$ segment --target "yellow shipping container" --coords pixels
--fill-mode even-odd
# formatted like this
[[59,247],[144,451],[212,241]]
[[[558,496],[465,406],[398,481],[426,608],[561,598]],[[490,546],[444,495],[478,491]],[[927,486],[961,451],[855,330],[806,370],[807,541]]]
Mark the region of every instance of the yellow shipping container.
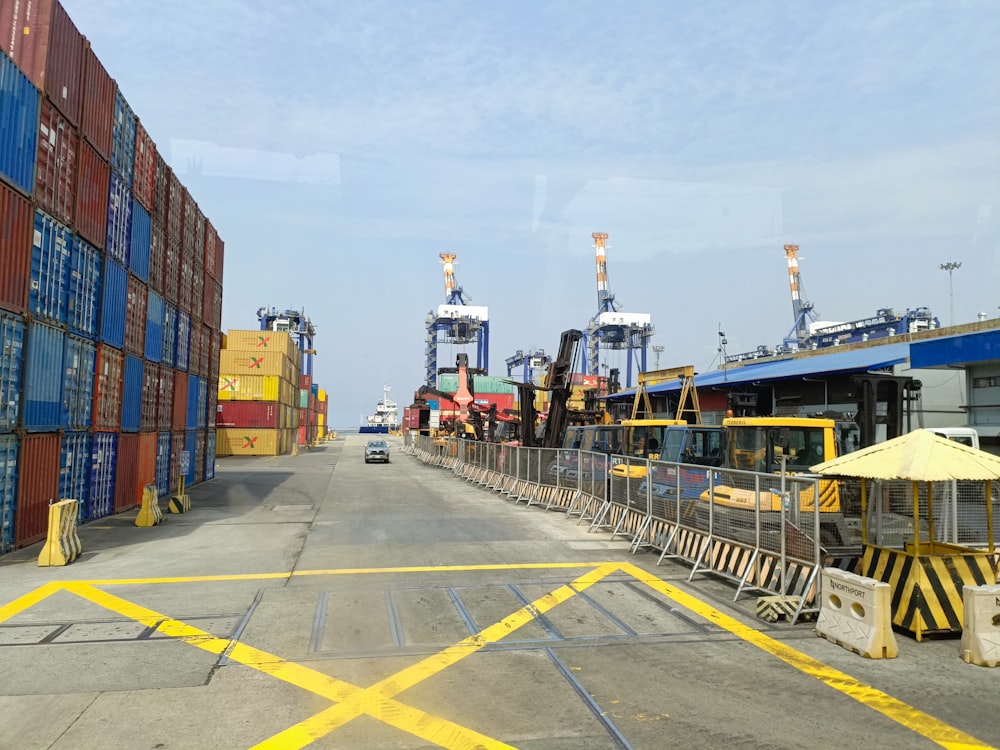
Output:
[[220,371],[233,375],[254,375],[277,376],[290,381],[297,381],[297,373],[294,369],[292,363],[284,353],[267,351],[249,351],[228,349],[220,352]]
[[317,423],[319,427],[324,427],[326,423],[326,415],[319,413],[317,416]]
[[258,400],[279,402],[281,393],[287,382],[277,376],[220,374],[218,385],[218,400]]
[[325,389],[318,389],[318,393],[317,398],[319,402],[327,402],[327,393]]
[[284,331],[260,330],[229,330],[225,349],[244,351],[264,352],[265,351],[282,353],[291,360],[295,361],[298,349],[295,338],[288,332]]
[[281,435],[282,430],[247,428],[217,428],[216,433],[217,444],[216,446],[217,456],[271,456],[278,455],[280,451]]

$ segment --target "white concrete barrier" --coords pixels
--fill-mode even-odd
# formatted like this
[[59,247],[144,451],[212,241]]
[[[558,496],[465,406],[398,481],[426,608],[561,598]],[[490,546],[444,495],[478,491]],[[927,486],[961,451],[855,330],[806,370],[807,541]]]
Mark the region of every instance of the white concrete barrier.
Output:
[[1000,667],[1000,585],[988,585],[976,586],[964,585],[963,590],[964,623],[961,642],[961,657],[965,662],[987,667]]
[[874,659],[895,658],[898,654],[898,649],[892,629],[891,592],[889,584],[834,568],[828,567],[823,569],[821,577],[821,607],[817,618],[816,631],[818,635],[865,657]]

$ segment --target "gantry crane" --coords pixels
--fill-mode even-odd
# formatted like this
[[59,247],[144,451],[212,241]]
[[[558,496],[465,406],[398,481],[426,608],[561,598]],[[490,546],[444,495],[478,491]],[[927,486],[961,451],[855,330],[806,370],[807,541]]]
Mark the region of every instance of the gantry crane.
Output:
[[519,349],[510,357],[506,359],[508,377],[512,377],[515,368],[523,367],[522,376],[522,382],[536,382],[536,375],[539,375],[537,384],[541,383],[540,378],[544,374],[553,359],[540,348],[530,352]]
[[783,342],[786,348],[799,348],[811,334],[810,324],[817,322],[813,304],[805,299],[801,286],[798,264],[798,254],[799,246],[787,244],[784,247],[787,261],[794,320],[793,327],[786,336]]
[[631,387],[634,361],[638,371],[646,371],[648,345],[655,331],[649,314],[620,312],[620,308],[610,290],[608,279],[606,257],[606,245],[608,234],[603,232],[593,232],[592,236],[595,242],[597,272],[598,310],[588,325],[586,336],[586,348],[587,352],[584,374],[599,375],[599,349],[627,350],[626,387]]
[[285,331],[290,333],[296,340],[302,357],[301,373],[310,377],[313,373],[313,357],[316,353],[314,345],[315,327],[303,310],[288,310],[280,311],[274,307],[268,308],[262,307],[256,312],[260,321],[261,330]]
[[475,342],[477,347],[477,370],[485,374],[488,370],[489,323],[488,318],[488,307],[468,305],[463,290],[455,280],[454,265],[457,255],[453,253],[440,253],[439,256],[444,265],[446,303],[428,312],[426,319],[425,356],[425,385],[436,388],[438,380],[438,344],[443,343],[465,345]]

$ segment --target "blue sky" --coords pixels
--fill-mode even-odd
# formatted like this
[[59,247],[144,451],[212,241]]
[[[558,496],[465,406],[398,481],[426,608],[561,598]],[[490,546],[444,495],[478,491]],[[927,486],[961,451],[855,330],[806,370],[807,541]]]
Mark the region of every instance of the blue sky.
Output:
[[[651,313],[664,367],[691,363],[701,372],[713,366],[721,324],[733,353],[779,342],[793,324],[783,243],[799,244],[803,290],[824,320],[867,318],[879,308],[930,307],[946,325],[951,319],[946,260],[963,263],[953,276],[955,323],[1000,315],[1000,4],[987,0],[897,3],[845,2],[331,2],[62,0],[144,124],[227,244],[223,328],[255,328],[259,306],[304,308],[318,328],[315,376],[331,393],[331,424],[354,427],[388,385],[401,405],[424,380],[424,316],[445,299],[440,252],[457,252],[456,277],[474,303],[491,308],[490,374],[506,375],[504,359],[520,348],[556,351],[561,330],[584,327],[597,308],[592,231],[607,231],[610,288],[625,311]],[[449,365],[459,349],[442,345],[438,362]],[[609,353],[606,364],[625,368],[624,355]]]

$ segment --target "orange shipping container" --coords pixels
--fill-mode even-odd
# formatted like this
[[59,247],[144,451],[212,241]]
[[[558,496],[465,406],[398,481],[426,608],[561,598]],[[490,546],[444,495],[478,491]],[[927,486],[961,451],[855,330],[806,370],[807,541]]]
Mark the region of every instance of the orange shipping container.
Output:
[[274,429],[240,428],[218,428],[216,432],[217,438],[216,450],[218,456],[274,456],[282,452],[282,430]]

